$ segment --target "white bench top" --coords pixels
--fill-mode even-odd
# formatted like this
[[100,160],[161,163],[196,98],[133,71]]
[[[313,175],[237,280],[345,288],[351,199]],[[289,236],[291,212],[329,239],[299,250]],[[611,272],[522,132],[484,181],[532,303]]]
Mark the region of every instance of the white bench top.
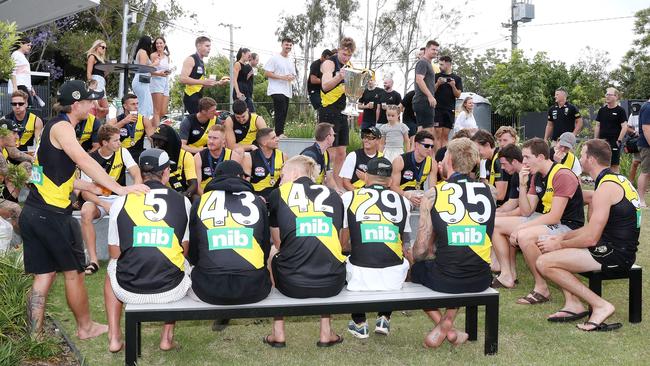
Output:
[[257,309],[271,307],[295,307],[327,304],[328,305],[362,303],[432,299],[456,298],[498,295],[498,291],[491,288],[479,293],[468,293],[454,294],[437,292],[418,284],[406,282],[401,290],[395,291],[354,292],[343,289],[337,296],[326,298],[313,298],[299,299],[287,297],[274,288],[266,299],[256,303],[237,305],[213,305],[194,300],[187,296],[177,302],[162,304],[126,304],[125,312],[134,312],[162,310],[171,311],[177,310],[182,311],[217,309],[238,309],[253,308]]

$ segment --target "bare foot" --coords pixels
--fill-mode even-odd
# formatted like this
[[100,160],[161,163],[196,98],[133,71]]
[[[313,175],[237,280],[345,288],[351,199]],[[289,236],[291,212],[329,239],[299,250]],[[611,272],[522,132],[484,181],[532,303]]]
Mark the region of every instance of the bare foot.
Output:
[[325,343],[329,343],[334,342],[340,339],[340,336],[333,332],[330,332],[330,334],[324,338],[321,334],[320,338],[320,342]]
[[284,333],[282,336],[279,336],[272,334],[266,336],[266,340],[272,343],[279,343],[287,341],[285,339]]
[[87,329],[83,329],[79,328],[77,330],[77,335],[79,339],[84,340],[94,338],[108,332],[108,325],[100,324],[95,322],[91,322],[91,326]]
[[171,341],[165,340],[161,340],[159,347],[162,351],[169,351],[177,349],[181,349],[181,348],[180,344],[172,340]]
[[445,340],[448,333],[452,326],[451,322],[447,321],[448,320],[444,320],[438,324],[432,331],[425,336],[424,345],[427,348],[438,348]]
[[120,352],[123,348],[124,344],[119,337],[112,339],[109,336],[109,350],[111,353],[115,353]]
[[[588,321],[589,322],[597,324],[601,324],[614,313],[615,307],[610,303],[604,300],[603,299],[603,304],[592,308],[592,313]],[[590,330],[596,327],[592,326],[594,325],[584,323],[586,324],[578,324],[577,327],[582,330]]]
[[452,328],[447,334],[447,338],[450,343],[454,346],[458,346],[466,342],[467,341],[469,337],[468,333],[463,332]]

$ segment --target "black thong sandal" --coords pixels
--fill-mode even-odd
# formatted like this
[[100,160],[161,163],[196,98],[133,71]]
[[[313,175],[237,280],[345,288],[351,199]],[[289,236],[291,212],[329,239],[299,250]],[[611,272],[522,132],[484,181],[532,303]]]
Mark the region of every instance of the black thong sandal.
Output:
[[531,292],[524,297],[518,299],[516,303],[522,305],[535,305],[544,303],[550,301],[550,296],[547,297],[539,293],[534,290],[531,291]]
[[85,274],[88,275],[92,275],[96,273],[99,269],[99,268],[98,264],[94,262],[90,262],[86,267],[85,270]]
[[270,341],[269,338],[270,335],[268,335],[262,338],[263,343],[268,345],[273,348],[282,348],[286,347],[286,342]]
[[343,337],[342,337],[339,335],[337,335],[337,339],[332,341],[327,342],[323,342],[319,341],[315,344],[319,347],[331,347],[335,345],[343,342]]
[[598,324],[594,322],[588,321],[583,324],[586,325],[592,325],[595,327],[590,329],[586,329],[578,328],[586,332],[590,332],[594,331],[599,332],[606,332],[616,330],[622,327],[622,323],[615,323],[607,324],[603,322],[603,323]]
[[547,319],[549,322],[562,323],[575,321],[583,318],[589,315],[588,311],[577,313],[571,311],[565,310],[560,310],[557,312],[568,314],[568,316],[562,316],[548,317]]

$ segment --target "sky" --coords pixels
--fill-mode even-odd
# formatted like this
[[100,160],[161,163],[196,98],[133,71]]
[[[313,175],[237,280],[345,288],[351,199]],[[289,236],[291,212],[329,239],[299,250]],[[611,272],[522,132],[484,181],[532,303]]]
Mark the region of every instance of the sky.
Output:
[[[649,6],[648,1],[628,0],[611,1],[603,0],[528,0],[535,6],[535,18],[529,23],[520,23],[518,38],[520,47],[529,58],[539,51],[547,52],[549,58],[571,64],[577,62],[588,46],[594,49],[608,52],[611,61],[606,68],[610,70],[616,68],[626,51],[631,48],[633,37],[634,12]],[[229,30],[219,23],[232,23],[236,28],[233,33],[235,53],[239,47],[246,47],[260,54],[261,63],[265,63],[271,55],[280,51],[279,43],[275,34],[281,16],[298,14],[304,11],[305,0],[262,1],[250,0],[245,3],[215,0],[182,1],[184,9],[197,14],[196,23],[186,19],[176,21],[177,26],[168,28],[165,35],[172,54],[172,62],[180,67],[184,58],[194,52],[194,39],[199,35],[206,35],[212,39],[212,57],[217,53],[227,55],[229,47]],[[468,0],[468,5],[463,5],[464,0],[446,0],[447,9],[456,9],[464,15],[461,23],[452,31],[437,35],[436,25],[424,29],[425,35],[435,36],[443,48],[450,43],[459,43],[471,48],[479,55],[488,48],[510,48],[509,29],[503,28],[502,23],[509,22],[511,0]],[[352,60],[363,61],[362,47],[365,37],[365,25],[366,3],[370,2],[371,16],[376,0],[359,0],[360,8],[352,22],[344,28],[344,34],[355,38],[358,49]],[[322,49],[336,46],[336,32],[333,26],[328,26],[326,40],[315,48],[318,55]],[[377,71],[379,77],[388,72],[399,74],[396,64]],[[395,90],[402,91],[404,81],[395,77]],[[301,57],[302,50],[294,48],[294,56]],[[156,0],[162,5],[167,0]],[[428,38],[421,39],[422,46]]]

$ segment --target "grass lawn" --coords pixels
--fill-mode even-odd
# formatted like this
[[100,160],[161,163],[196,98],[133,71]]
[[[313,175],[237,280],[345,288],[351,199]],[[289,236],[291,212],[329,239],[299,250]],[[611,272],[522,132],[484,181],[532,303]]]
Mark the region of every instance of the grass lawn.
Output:
[[[262,344],[261,338],[270,332],[271,319],[244,319],[231,321],[231,325],[223,332],[211,332],[211,321],[178,322],[175,339],[182,345],[182,350],[164,353],[158,350],[160,324],[152,323],[143,324],[142,356],[139,360],[139,365],[212,365],[231,364],[260,365],[327,364],[337,365],[360,364],[374,365],[431,364],[476,364],[480,365],[547,364],[555,365],[576,364],[588,365],[617,364],[647,364],[650,354],[647,336],[650,332],[650,323],[647,319],[650,314],[649,301],[644,301],[643,310],[646,320],[639,324],[628,324],[627,280],[605,281],[603,288],[605,298],[616,306],[617,311],[607,322],[623,322],[623,329],[607,333],[586,333],[575,328],[574,324],[558,324],[546,322],[545,318],[563,305],[562,293],[556,288],[552,288],[552,301],[541,305],[531,306],[516,305],[515,300],[532,290],[532,279],[520,256],[518,264],[520,283],[516,289],[501,291],[500,308],[499,351],[497,356],[483,356],[483,315],[479,312],[479,338],[455,349],[447,343],[437,350],[427,350],[422,347],[423,336],[433,325],[421,311],[392,314],[391,335],[386,337],[372,335],[366,340],[355,340],[346,330],[349,316],[335,314],[333,325],[335,330],[345,337],[344,343],[330,349],[320,349],[315,346],[318,336],[318,317],[287,318],[287,349],[274,349]],[[122,365],[125,353],[109,354],[106,336],[81,342],[72,337],[88,365]],[[63,324],[65,330],[71,337],[74,333],[74,320],[65,303],[63,288],[63,278],[59,276],[49,297],[48,311]],[[92,313],[95,320],[106,322],[103,304],[103,286],[106,264],[102,263],[100,272],[87,278]],[[647,224],[642,227],[640,251],[636,263],[650,270],[650,253],[646,250],[650,237],[650,230]],[[464,328],[464,311],[461,311],[456,324]],[[643,293],[650,293],[649,281],[643,281]],[[374,315],[369,314],[369,319],[374,325]]]

